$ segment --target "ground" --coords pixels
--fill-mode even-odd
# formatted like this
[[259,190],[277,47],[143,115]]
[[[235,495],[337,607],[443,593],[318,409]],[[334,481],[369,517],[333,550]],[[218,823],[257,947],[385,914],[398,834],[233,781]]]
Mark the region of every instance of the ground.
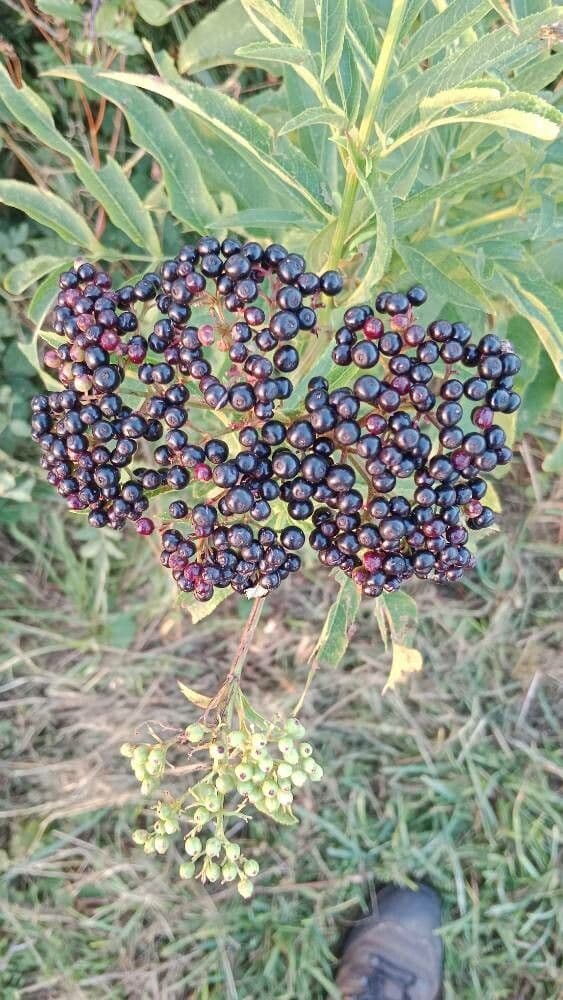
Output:
[[[482,541],[479,567],[465,584],[442,589],[420,583],[410,589],[420,605],[417,641],[425,666],[395,693],[381,694],[391,659],[381,644],[372,606],[366,601],[342,667],[318,672],[302,715],[326,774],[323,784],[310,786],[299,803],[300,827],[281,830],[264,820],[239,833],[251,839],[262,867],[253,901],[245,904],[231,886],[206,890],[178,880],[178,856],[147,857],[130,842],[143,810],[137,786],[117,748],[123,741],[146,735],[146,724],[178,726],[194,719],[194,711],[177,691],[177,678],[211,693],[229,664],[246,610],[243,599],[230,598],[216,614],[194,627],[176,606],[169,585],[141,542],[92,533],[53,504],[38,518],[36,509],[23,510],[4,537],[5,570],[0,580],[0,614],[4,633],[1,729],[3,785],[0,985],[3,998],[144,998],[215,1000],[305,1000],[336,996],[331,974],[343,934],[382,882],[428,881],[444,899],[445,999],[554,1000],[558,996],[556,958],[558,816],[557,693],[559,523],[563,507],[562,495],[538,472],[540,460],[529,447],[525,462],[535,475],[532,489],[523,468],[503,482],[501,530]],[[247,691],[264,714],[292,707],[307,676],[307,661],[337,587],[311,564],[297,582],[269,598],[245,672]]]

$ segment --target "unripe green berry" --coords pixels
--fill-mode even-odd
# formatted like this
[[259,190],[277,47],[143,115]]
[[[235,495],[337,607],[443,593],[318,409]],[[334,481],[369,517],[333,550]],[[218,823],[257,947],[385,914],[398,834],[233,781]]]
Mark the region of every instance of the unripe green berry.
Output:
[[183,862],[179,867],[180,878],[186,880],[190,879],[194,876],[195,872],[195,864],[192,862]]
[[277,795],[277,799],[281,806],[288,807],[293,801],[293,795],[290,790],[282,789],[280,788]]
[[177,820],[170,819],[164,822],[164,830],[167,835],[171,835],[176,833],[179,828],[179,824]]
[[291,765],[296,766],[299,762],[299,755],[298,751],[294,748],[292,748],[284,754],[284,760]]
[[198,806],[194,813],[194,822],[198,825],[203,825],[208,821],[210,817],[210,813],[206,808],[202,806]]
[[205,876],[207,880],[213,883],[219,879],[221,875],[221,869],[219,865],[214,862],[209,862],[205,867]]
[[166,757],[165,751],[160,749],[155,748],[150,751],[146,764],[146,770],[148,774],[153,776],[159,773],[165,763]]
[[140,764],[142,765],[137,765],[133,767],[133,772],[136,778],[139,782],[143,782],[146,778],[146,772],[144,764]]
[[156,836],[154,843],[155,851],[160,854],[165,854],[169,846],[169,840],[164,836]]
[[149,795],[153,789],[154,786],[152,780],[144,780],[141,784],[140,790],[142,795]]
[[313,752],[313,748],[310,743],[304,742],[299,745],[299,752],[302,757],[307,758],[311,757]]
[[235,768],[235,774],[237,778],[240,782],[247,782],[251,781],[254,773],[254,769],[252,765],[248,762],[240,762]]
[[323,777],[324,774],[323,769],[318,763],[312,760],[306,761],[304,766],[306,771],[308,775],[312,781],[320,781]]
[[257,861],[252,858],[248,858],[243,863],[243,870],[245,875],[249,877],[255,877],[259,872],[259,865]]
[[132,758],[134,754],[135,750],[135,746],[129,743],[123,743],[120,747],[119,751],[121,755],[127,758]]
[[222,774],[218,775],[215,781],[215,786],[218,792],[223,795],[233,790],[235,784],[230,774]]
[[227,859],[232,862],[237,861],[240,856],[241,851],[239,843],[234,842],[230,842],[225,844],[225,854]]
[[145,842],[143,846],[144,852],[147,854],[151,854],[155,852],[155,842],[154,844],[155,838],[150,836]]
[[241,878],[237,884],[237,888],[240,895],[245,899],[249,899],[253,895],[254,888],[251,882],[246,878]]
[[264,799],[264,810],[271,814],[274,814],[279,811],[280,805],[276,797],[275,799],[269,798]]
[[207,856],[211,858],[215,858],[219,856],[221,852],[222,848],[222,844],[218,837],[209,837],[205,845],[205,852]]
[[254,733],[251,737],[251,745],[254,750],[260,750],[266,747],[267,743],[267,739],[264,734],[260,733]]
[[221,805],[221,798],[214,789],[210,789],[204,793],[204,800],[205,806],[211,813],[217,812]]
[[278,787],[274,782],[267,780],[262,783],[261,788],[263,795],[267,798],[273,798],[277,796]]
[[196,744],[201,742],[205,736],[205,731],[204,727],[197,723],[193,723],[186,728],[185,735],[189,742]]
[[147,840],[149,835],[147,830],[142,829],[135,829],[132,834],[132,840],[138,845],[143,845]]
[[278,784],[281,789],[287,790],[291,790],[292,786],[291,778],[284,778],[278,780]]
[[193,835],[187,837],[184,844],[184,848],[189,857],[194,857],[198,856],[201,852],[202,848],[202,843],[199,837]]
[[280,738],[278,742],[278,747],[283,756],[294,748],[294,741],[289,737],[285,736]]
[[258,766],[259,770],[263,773],[268,773],[272,770],[274,763],[273,759],[269,756],[263,756],[258,762]]
[[305,784],[307,780],[307,776],[305,772],[299,769],[295,769],[292,774],[291,779],[293,783],[296,787],[301,787]]
[[239,782],[237,785],[237,791],[241,796],[250,795],[254,788],[252,781],[245,782]]
[[280,761],[277,766],[277,777],[282,780],[290,777],[293,769],[292,765],[285,761]]
[[238,875],[238,869],[236,865],[231,862],[225,861],[222,867],[222,874],[224,882],[230,882],[234,880]]
[[209,753],[210,757],[214,760],[223,760],[226,756],[227,753],[226,748],[222,743],[212,743],[209,747]]
[[139,744],[141,745],[136,746],[133,753],[132,758],[135,764],[139,764],[143,763],[147,760],[149,753],[149,747],[143,744]]
[[285,727],[287,735],[298,740],[303,739],[306,731],[302,724],[295,718],[290,718],[287,722]]
[[242,731],[238,730],[234,730],[229,733],[228,738],[228,746],[234,749],[242,747],[246,741],[246,736]]
[[264,798],[260,788],[258,786],[254,786],[247,794],[247,796],[250,803],[258,807],[262,802]]

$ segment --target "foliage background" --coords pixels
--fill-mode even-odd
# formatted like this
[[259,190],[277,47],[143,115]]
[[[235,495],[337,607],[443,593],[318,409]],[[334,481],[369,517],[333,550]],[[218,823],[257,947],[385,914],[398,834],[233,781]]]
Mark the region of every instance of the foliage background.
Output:
[[[222,4],[108,0],[92,5],[71,0],[3,0],[0,78],[1,175],[0,513],[7,569],[1,587],[5,716],[1,727],[7,788],[1,981],[6,996],[312,997],[330,995],[332,955],[348,922],[380,880],[427,878],[442,891],[446,903],[447,997],[556,997],[557,709],[557,561],[560,556],[561,376],[561,144],[553,140],[562,58],[558,37],[561,7],[521,0],[386,3],[225,0]],[[522,408],[506,429],[519,444],[519,463],[498,487],[502,532],[483,541],[478,575],[446,593],[415,587],[419,618],[415,641],[425,657],[425,671],[400,692],[380,699],[388,663],[370,608],[361,606],[354,640],[339,671],[318,674],[307,712],[329,773],[322,793],[303,803],[300,835],[253,824],[266,873],[255,901],[247,908],[226,888],[211,896],[178,886],[174,871],[133,854],[128,835],[138,813],[137,792],[114,753],[140,719],[179,720],[174,680],[179,674],[212,689],[236,639],[241,609],[234,600],[193,631],[134,540],[118,541],[65,516],[41,482],[27,434],[27,401],[38,381],[38,349],[58,273],[83,247],[128,277],[145,269],[194,231],[228,231],[282,240],[320,266],[343,257],[351,301],[414,278],[429,286],[432,312],[461,315],[482,331],[494,324],[523,353]],[[306,566],[300,593],[275,596],[249,665],[249,683],[268,708],[291,705],[336,589]],[[383,67],[382,40],[394,8],[396,48],[377,96],[376,127],[365,134],[375,67]],[[204,671],[211,639],[218,656]]]

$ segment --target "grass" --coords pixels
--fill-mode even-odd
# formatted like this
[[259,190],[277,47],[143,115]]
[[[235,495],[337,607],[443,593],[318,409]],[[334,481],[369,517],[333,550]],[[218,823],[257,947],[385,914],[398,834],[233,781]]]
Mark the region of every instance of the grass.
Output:
[[[301,798],[299,829],[287,831],[260,820],[249,830],[262,866],[254,900],[246,905],[229,885],[210,892],[177,879],[178,857],[149,858],[131,844],[130,833],[142,811],[137,785],[116,750],[139,723],[186,724],[193,711],[177,692],[176,677],[212,693],[234,650],[244,609],[235,598],[195,628],[178,612],[167,583],[137,541],[91,533],[51,506],[42,518],[24,508],[5,539],[5,569],[0,582],[3,671],[0,733],[4,786],[0,958],[0,991],[3,998],[196,998],[200,1000],[302,1000],[336,996],[331,972],[342,936],[382,882],[428,880],[444,898],[445,999],[554,1000],[557,995],[558,778],[557,650],[560,646],[557,526],[563,499],[542,475],[532,443],[525,454],[535,473],[535,497],[522,472],[503,481],[503,530],[483,540],[479,569],[464,587],[414,587],[421,614],[417,639],[426,667],[396,693],[380,696],[391,657],[381,647],[372,609],[367,602],[342,669],[317,674],[304,714],[327,778]],[[294,703],[307,674],[307,660],[335,591],[334,583],[309,567],[299,586],[283,588],[268,601],[245,672],[248,693],[265,714]]]

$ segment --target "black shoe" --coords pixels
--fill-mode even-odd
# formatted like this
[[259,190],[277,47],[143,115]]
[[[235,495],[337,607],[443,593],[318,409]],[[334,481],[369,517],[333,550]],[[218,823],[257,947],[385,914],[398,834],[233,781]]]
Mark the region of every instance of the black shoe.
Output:
[[377,893],[377,912],[358,923],[353,929],[345,945],[335,983],[341,991],[342,1000],[438,1000],[441,988],[443,949],[441,940],[435,933],[441,922],[441,907],[438,895],[429,887],[422,885],[415,891],[388,885]]

